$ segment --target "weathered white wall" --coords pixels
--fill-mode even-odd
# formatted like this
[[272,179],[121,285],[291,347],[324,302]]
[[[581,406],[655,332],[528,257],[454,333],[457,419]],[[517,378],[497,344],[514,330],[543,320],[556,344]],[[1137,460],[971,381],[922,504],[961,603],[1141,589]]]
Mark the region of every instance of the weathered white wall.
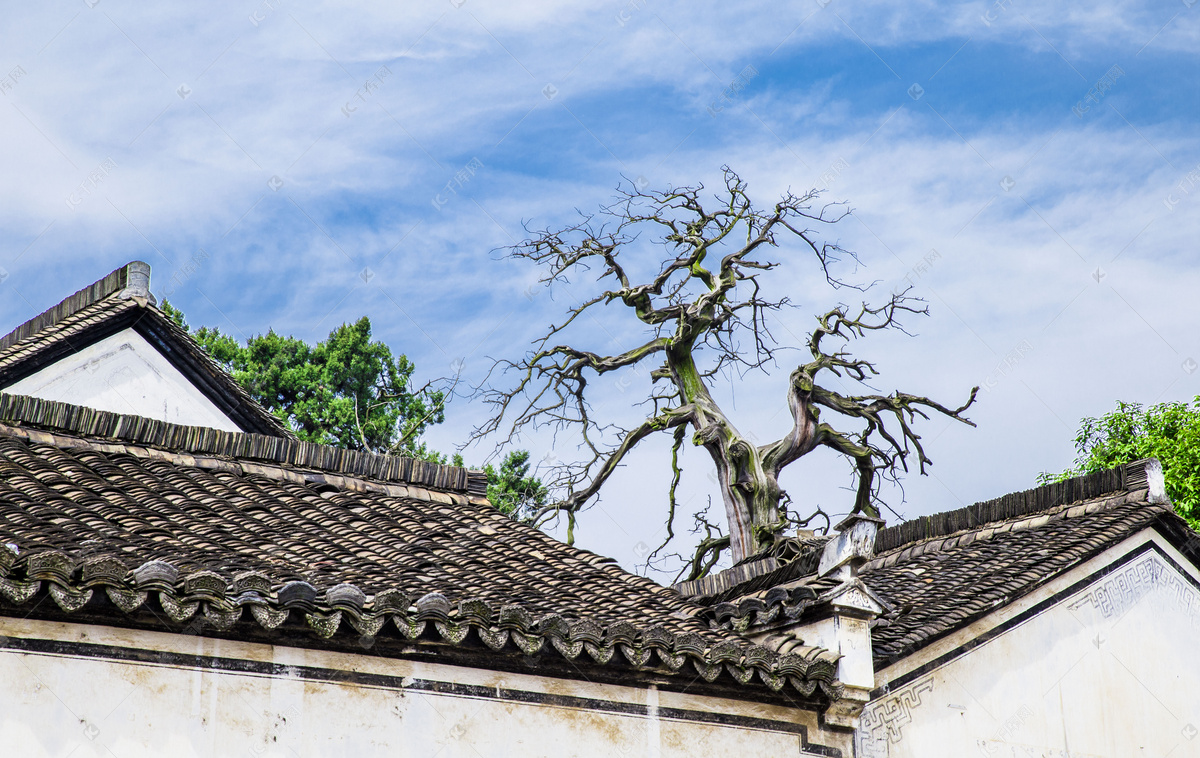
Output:
[[179,424],[202,426],[229,431],[241,431],[236,425],[145,339],[131,329],[126,329],[100,341],[5,388],[6,392],[81,405],[118,413],[138,415]]
[[[815,714],[797,710],[663,692],[387,659],[369,654],[348,655],[146,632],[0,618],[0,634],[16,640],[40,640],[41,652],[19,651],[14,644],[0,644],[0,755],[39,758],[238,756],[324,756],[437,758],[615,756],[801,756],[799,735],[777,726],[741,727],[703,722],[695,714],[764,719],[779,724],[805,723],[815,736]],[[50,641],[111,645],[117,649],[198,654],[220,660],[283,665],[276,672],[219,670],[193,664],[117,661],[114,655],[87,658],[75,644],[56,651],[45,649]],[[633,712],[615,713],[548,702],[557,696],[607,702]],[[367,686],[328,681],[344,672],[378,675],[392,680]],[[433,683],[456,683],[487,689],[470,694],[430,691]],[[672,717],[661,712],[671,708],[693,713],[689,718]],[[841,735],[843,755],[851,757],[851,738]]]
[[1159,756],[1192,758],[1200,754],[1200,592],[1158,553],[1148,551],[1075,591],[1071,586],[1150,540],[1180,565],[1195,570],[1177,552],[1149,530],[1102,555],[1025,600],[879,674],[880,685],[958,648],[964,641],[992,629],[1041,601],[1063,592],[1056,604],[999,634],[973,650],[899,686],[865,708],[857,753],[865,758],[923,758],[977,756],[1056,758]]

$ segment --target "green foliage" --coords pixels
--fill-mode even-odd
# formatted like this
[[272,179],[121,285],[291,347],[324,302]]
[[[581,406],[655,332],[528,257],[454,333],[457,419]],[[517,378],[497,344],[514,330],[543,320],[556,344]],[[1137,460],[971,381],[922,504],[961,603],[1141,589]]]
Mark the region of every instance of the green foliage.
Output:
[[502,462],[499,472],[490,464],[484,468],[489,478],[487,495],[491,503],[502,512],[515,519],[522,520],[532,515],[546,503],[549,495],[548,490],[541,480],[529,474],[529,452],[524,450],[515,450],[509,452]]
[[[345,324],[333,330],[325,341],[311,346],[301,340],[271,332],[250,338],[245,345],[215,328],[202,327],[192,332],[193,338],[261,404],[284,421],[303,440],[345,448],[408,456],[439,463],[464,466],[461,454],[448,456],[429,449],[419,438],[428,426],[444,422],[445,393],[428,389],[410,390],[410,381],[415,367],[404,355],[394,356],[386,343],[370,341],[371,325],[367,316],[352,324]],[[517,520],[546,503],[549,492],[540,479],[529,475],[529,451],[509,451],[497,473],[491,465],[484,467],[489,476],[488,498],[498,509]],[[191,331],[182,312],[164,300],[161,311],[186,331]]]
[[1116,410],[1097,418],[1087,417],[1082,420],[1075,442],[1078,455],[1073,468],[1058,475],[1042,474],[1038,483],[1048,483],[1117,466],[1137,459],[1153,457],[1162,462],[1167,493],[1179,514],[1195,528],[1200,529],[1200,395],[1190,403],[1178,402],[1163,403],[1144,408],[1141,404],[1119,402]]
[[[191,334],[210,355],[228,371],[261,404],[285,422],[301,440],[351,449],[409,456],[444,463],[447,459],[418,440],[427,427],[444,422],[445,393],[427,388],[411,389],[411,380],[415,367],[404,354],[396,356],[382,341],[372,341],[370,320],[365,316],[352,324],[344,324],[332,330],[327,339],[314,345],[272,331],[249,338],[245,345],[216,328],[202,327]],[[180,311],[164,301],[162,311],[186,329],[186,322]]]

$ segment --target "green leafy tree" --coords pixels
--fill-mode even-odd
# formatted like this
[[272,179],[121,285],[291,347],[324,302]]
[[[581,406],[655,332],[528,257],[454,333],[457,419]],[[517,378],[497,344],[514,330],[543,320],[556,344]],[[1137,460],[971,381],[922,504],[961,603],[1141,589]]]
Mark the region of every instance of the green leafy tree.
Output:
[[[286,422],[301,439],[346,448],[410,456],[439,463],[464,466],[462,455],[447,456],[429,449],[419,436],[431,425],[443,422],[446,393],[425,388],[409,390],[414,366],[404,355],[394,356],[386,344],[370,340],[371,326],[367,316],[334,329],[325,341],[312,346],[296,338],[282,336],[273,332],[250,338],[245,345],[214,328],[203,327],[192,332],[182,312],[164,300],[161,310],[186,331],[261,404]],[[539,478],[530,474],[529,451],[513,450],[508,452],[498,471],[490,464],[484,468],[489,477],[488,498],[498,509],[515,519],[524,519],[547,502],[548,491]]]
[[1067,478],[1110,468],[1143,458],[1157,458],[1163,465],[1166,490],[1176,510],[1194,528],[1200,529],[1200,395],[1191,402],[1167,402],[1144,408],[1141,404],[1118,402],[1116,410],[1097,418],[1084,417],[1074,443],[1078,456],[1072,468],[1058,475],[1044,474],[1039,477],[1039,483],[1062,481]]
[[490,502],[501,511],[515,519],[528,520],[536,514],[548,501],[549,494],[548,489],[539,478],[530,475],[529,452],[524,450],[513,450],[508,453],[497,472],[491,464],[487,465],[484,470],[488,474],[489,482],[487,493]]
[[[244,345],[216,328],[203,327],[191,332],[196,341],[260,403],[285,422],[301,440],[351,449],[407,456],[446,463],[446,457],[429,449],[419,438],[429,426],[443,422],[447,394],[428,385],[414,389],[411,380],[416,366],[403,354],[395,355],[385,343],[371,340],[371,321],[365,316],[354,323],[337,326],[325,340],[314,345],[272,331],[249,338]],[[165,301],[162,310],[182,327],[190,330],[182,313]]]

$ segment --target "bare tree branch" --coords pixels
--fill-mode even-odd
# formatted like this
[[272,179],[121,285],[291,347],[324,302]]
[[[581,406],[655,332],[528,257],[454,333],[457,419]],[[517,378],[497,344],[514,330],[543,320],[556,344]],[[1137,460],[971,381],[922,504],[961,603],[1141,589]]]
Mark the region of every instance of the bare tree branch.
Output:
[[[589,277],[606,289],[568,309],[564,321],[547,329],[522,359],[497,361],[476,394],[491,408],[490,418],[474,430],[473,440],[500,434],[500,446],[527,430],[578,431],[583,457],[559,466],[550,482],[558,495],[534,516],[539,523],[565,512],[569,537],[573,537],[576,514],[592,500],[634,447],[652,434],[670,430],[673,439],[665,539],[646,560],[657,560],[673,539],[680,477],[679,452],[690,428],[692,444],[709,451],[724,501],[728,534],[697,514],[695,534],[704,534],[684,569],[693,577],[709,572],[727,549],[737,562],[776,543],[790,527],[806,525],[823,513],[789,514],[778,478],[785,467],[821,446],[834,450],[854,462],[858,490],[851,511],[876,516],[880,475],[890,480],[907,469],[914,453],[921,474],[931,462],[913,425],[935,413],[970,424],[963,414],[975,400],[975,393],[957,410],[909,393],[875,394],[868,382],[879,374],[874,365],[847,352],[846,343],[880,330],[904,330],[904,317],[929,314],[924,302],[896,292],[883,305],[837,306],[820,315],[806,345],[811,359],[791,371],[786,395],[793,425],[785,437],[761,447],[749,442],[710,394],[710,381],[776,365],[781,349],[770,328],[775,313],[792,305],[787,297],[769,297],[762,277],[781,265],[762,256],[776,249],[815,258],[823,278],[833,288],[867,289],[843,280],[836,272],[842,263],[857,264],[857,257],[821,233],[852,213],[843,203],[820,203],[819,192],[785,193],[772,207],[756,210],[740,177],[726,166],[715,206],[705,198],[703,185],[648,192],[634,186],[620,190],[614,203],[564,229],[538,231],[507,251],[542,268],[542,282],[551,287]],[[646,377],[645,362],[651,361],[647,419],[629,429],[597,419],[587,401],[589,380],[623,371]],[[639,344],[612,355],[583,349],[566,335],[577,332],[580,317],[613,305],[628,308],[646,332]],[[661,243],[663,257],[655,273],[644,272],[645,235]],[[869,393],[847,394],[828,389],[823,371],[840,380],[862,384]]]

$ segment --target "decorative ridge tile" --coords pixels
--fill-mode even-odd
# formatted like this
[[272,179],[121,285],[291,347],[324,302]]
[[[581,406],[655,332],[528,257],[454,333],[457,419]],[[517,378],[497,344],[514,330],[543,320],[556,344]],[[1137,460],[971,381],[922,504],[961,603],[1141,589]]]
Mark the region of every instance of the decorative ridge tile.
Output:
[[[595,665],[609,665],[618,650],[631,667],[690,678],[698,674],[711,683],[724,674],[742,685],[779,691],[787,684],[806,697],[818,692],[832,701],[839,699],[844,689],[836,677],[838,655],[821,647],[801,646],[783,655],[735,637],[706,641],[695,632],[677,633],[656,624],[641,626],[622,621],[605,625],[588,618],[570,620],[554,612],[537,617],[519,604],[498,605],[481,598],[466,598],[454,603],[439,592],[428,593],[413,602],[394,589],[370,596],[352,583],[340,583],[321,593],[310,583],[298,580],[285,582],[273,593],[266,592],[267,576],[247,571],[229,580],[213,570],[183,574],[168,561],[149,561],[128,572],[116,557],[100,556],[84,560],[82,572],[69,554],[47,550],[20,558],[0,572],[0,596],[18,607],[32,602],[43,583],[58,606],[69,615],[81,611],[95,598],[94,590],[103,589],[123,613],[134,613],[153,592],[166,615],[184,631],[202,633],[206,624],[223,634],[248,621],[242,611],[251,606],[249,619],[268,631],[277,630],[290,614],[298,612],[307,627],[324,640],[342,632],[358,635],[360,645],[372,644],[375,637],[393,628],[404,638],[415,641],[423,636],[443,644],[463,645],[472,631],[491,651],[529,654],[549,648],[571,661],[586,653]],[[794,597],[813,595],[811,590],[798,587]]]

